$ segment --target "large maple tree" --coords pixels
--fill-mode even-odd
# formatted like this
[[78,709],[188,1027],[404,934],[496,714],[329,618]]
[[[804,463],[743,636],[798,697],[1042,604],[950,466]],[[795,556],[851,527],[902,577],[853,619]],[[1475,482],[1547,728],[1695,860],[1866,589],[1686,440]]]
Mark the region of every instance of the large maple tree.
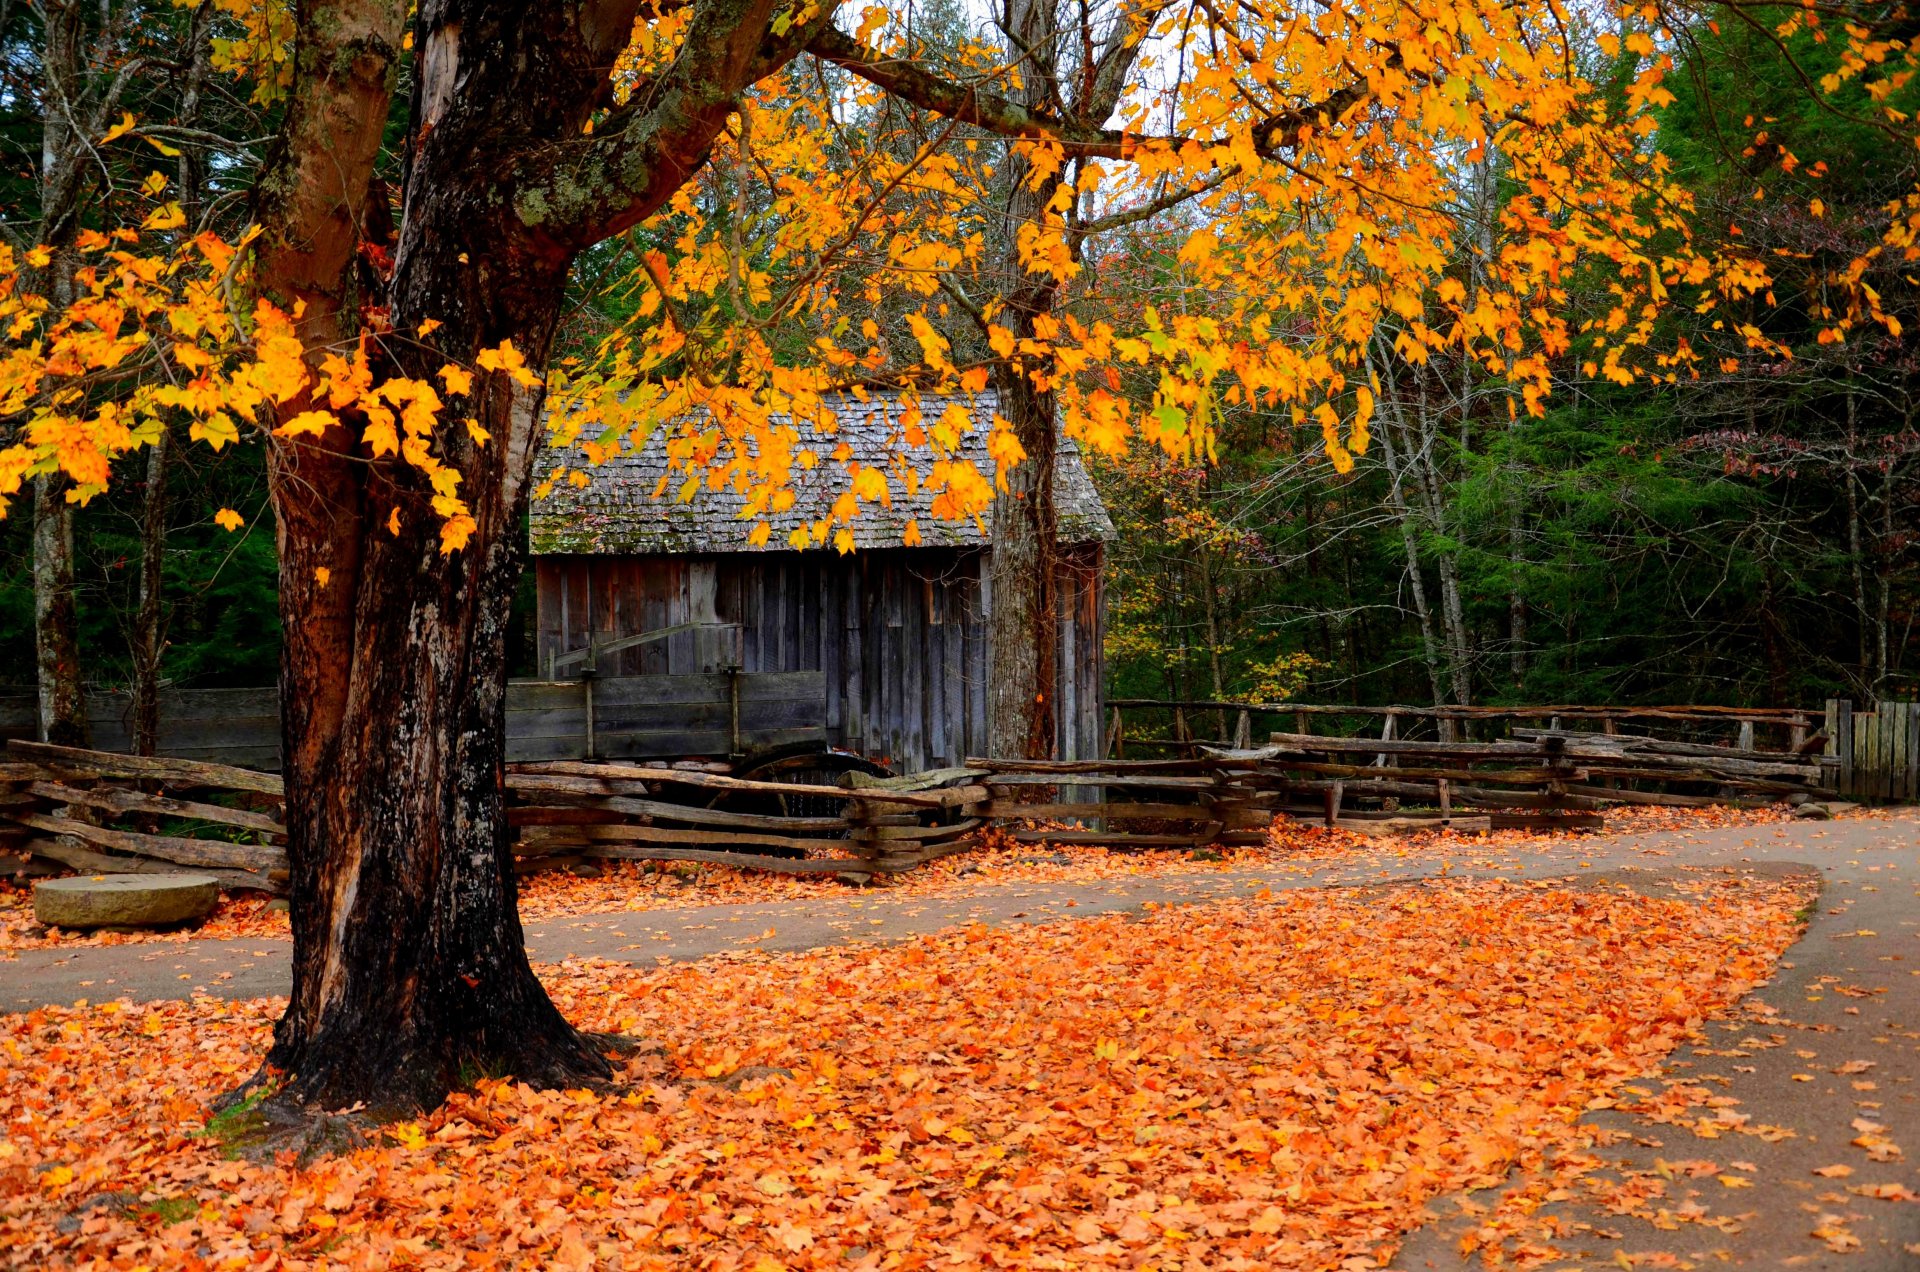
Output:
[[[758,511],[782,506],[791,467],[816,463],[791,423],[845,388],[1001,389],[1057,403],[1067,432],[1096,450],[1143,444],[1203,456],[1219,404],[1257,403],[1317,424],[1336,467],[1365,445],[1375,395],[1365,356],[1383,328],[1406,359],[1449,348],[1513,383],[1516,409],[1537,407],[1552,360],[1577,349],[1615,378],[1693,374],[1693,352],[1659,338],[1662,307],[1764,296],[1766,262],[1695,246],[1689,205],[1646,142],[1673,53],[1658,9],[1625,10],[1611,39],[1626,89],[1610,95],[1580,73],[1581,25],[1556,1],[1378,0],[1281,10],[1247,2],[1133,0],[1065,12],[1021,0],[953,56],[927,58],[889,10],[784,0],[303,1],[294,7],[236,4],[261,48],[289,42],[288,56],[227,59],[284,81],[285,114],[242,242],[202,237],[171,257],[149,246],[181,221],[160,182],[144,226],[95,226],[76,236],[75,301],[55,306],[26,283],[46,255],[5,260],[0,410],[19,425],[0,457],[0,494],[38,473],[64,470],[82,498],[168,417],[216,446],[255,426],[268,439],[281,570],[283,744],[295,951],[293,992],[268,1060],[296,1104],[401,1109],[436,1103],[464,1072],[506,1070],[538,1083],[573,1084],[608,1074],[603,1055],[559,1015],[530,969],[517,916],[503,798],[505,639],[535,452],[549,435],[602,457],[677,419],[669,448],[688,485],[733,483]],[[1075,222],[1094,206],[1102,216],[1188,215],[1178,261],[1212,303],[1085,321],[1051,301],[1081,270]],[[980,515],[995,490],[957,456],[957,419],[910,422],[933,466],[846,472],[842,501],[797,544],[836,542],[847,518],[904,483],[932,482],[947,516]],[[583,252],[620,235],[638,239],[640,305],[588,356],[558,363],[555,343],[570,274]],[[988,356],[963,366],[938,331],[940,279],[999,246],[1032,284],[978,315]],[[1465,278],[1452,268],[1454,170],[1492,157],[1508,187],[1500,227]],[[845,126],[852,109],[885,93],[950,124],[924,143],[883,153]],[[902,294],[910,357],[843,319],[849,296]],[[1018,178],[996,243],[967,215],[976,166],[1009,165]],[[1599,265],[1616,305],[1580,332],[1563,317],[1565,276]],[[1904,75],[1905,47],[1848,27],[1855,76]],[[988,447],[1017,488],[1024,439],[1003,419]],[[1102,372],[1117,363],[1156,386],[1137,402]],[[1885,251],[1907,251],[1909,209],[1896,209]],[[1818,8],[1792,8],[1757,20],[1819,22]],[[396,132],[396,187],[377,175]],[[1755,347],[1767,340],[1750,318],[1728,314]],[[729,199],[701,185],[722,171]]]

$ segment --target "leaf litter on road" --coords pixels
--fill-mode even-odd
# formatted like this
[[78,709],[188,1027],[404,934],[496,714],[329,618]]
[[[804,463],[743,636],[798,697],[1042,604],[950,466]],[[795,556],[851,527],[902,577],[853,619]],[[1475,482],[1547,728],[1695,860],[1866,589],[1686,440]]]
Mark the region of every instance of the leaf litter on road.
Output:
[[0,1261],[38,1267],[267,1268],[511,1267],[713,1269],[991,1267],[1324,1268],[1381,1266],[1434,1200],[1530,1169],[1572,1179],[1594,1135],[1580,1114],[1638,1077],[1766,977],[1793,934],[1804,894],[1785,882],[1700,887],[1684,898],[1455,880],[1397,887],[1284,892],[1216,904],[1013,928],[972,925],[904,943],[774,955],[746,952],[650,970],[581,960],[542,969],[560,1007],[582,1028],[625,1033],[642,1043],[613,1092],[544,1092],[489,1079],[420,1120],[388,1126],[377,1144],[307,1165],[228,1160],[202,1128],[210,1099],[244,1079],[264,1051],[280,999],[46,1007],[0,1022]]

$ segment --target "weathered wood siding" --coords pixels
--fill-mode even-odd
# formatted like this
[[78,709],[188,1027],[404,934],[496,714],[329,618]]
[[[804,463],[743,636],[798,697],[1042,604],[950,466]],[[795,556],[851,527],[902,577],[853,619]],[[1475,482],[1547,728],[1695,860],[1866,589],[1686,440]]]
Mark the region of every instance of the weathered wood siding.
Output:
[[[735,742],[730,668],[739,668],[739,749],[749,752],[789,743],[826,741],[879,758],[905,772],[940,767],[986,752],[987,597],[980,549],[864,551],[846,556],[782,553],[704,557],[542,557],[538,563],[540,659],[586,645],[589,630],[603,641],[687,622],[714,624],[603,658],[593,688],[593,754],[604,759],[727,755]],[[1101,743],[1103,605],[1099,544],[1064,548],[1056,656],[1060,758],[1098,758]],[[162,694],[160,754],[270,770],[279,769],[279,717],[275,689],[182,689]],[[513,682],[508,693],[509,760],[581,759],[588,756],[586,686],[575,680]],[[131,750],[131,701],[125,692],[95,692],[87,698],[92,745],[104,751]],[[31,696],[0,697],[0,737],[32,738],[36,716]]]
[[[729,674],[602,677],[592,683],[593,746],[587,747],[588,687],[583,680],[552,682],[520,680],[510,682],[507,698],[508,760],[516,762],[594,757],[612,759],[729,755],[735,742],[736,685]],[[159,752],[165,756],[268,770],[280,768],[278,701],[274,689],[187,689],[163,695]],[[824,740],[825,682],[818,671],[775,674],[740,674],[737,679],[737,720],[742,749]],[[91,740],[95,750],[131,751],[128,694],[105,692],[88,695]],[[0,697],[0,738],[33,738],[35,729],[34,698]]]
[[[277,689],[271,688],[218,688],[162,691],[157,752],[179,758],[201,759],[255,769],[278,769],[280,738]],[[127,752],[132,751],[132,694],[120,691],[95,691],[86,696],[89,737],[94,749]],[[37,723],[36,700],[30,696],[0,697],[0,738],[34,738]]]
[[[817,723],[829,741],[912,771],[952,764],[986,749],[987,595],[983,577],[986,554],[979,549],[914,549],[849,554],[783,553],[670,556],[554,555],[537,558],[539,662],[586,645],[689,622],[720,624],[715,630],[683,633],[606,658],[602,675],[709,675],[737,665],[749,673],[819,672],[826,688]],[[1099,544],[1064,547],[1057,660],[1061,756],[1092,758],[1100,746],[1103,600]]]

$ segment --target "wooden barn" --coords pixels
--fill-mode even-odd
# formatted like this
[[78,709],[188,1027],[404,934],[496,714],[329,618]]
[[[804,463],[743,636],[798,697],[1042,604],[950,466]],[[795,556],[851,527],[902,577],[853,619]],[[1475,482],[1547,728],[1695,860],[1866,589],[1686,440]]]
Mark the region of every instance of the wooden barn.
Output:
[[[766,546],[751,547],[740,495],[703,489],[690,504],[673,500],[682,475],[669,473],[663,427],[642,450],[593,468],[585,488],[561,482],[532,508],[530,538],[537,576],[539,666],[547,680],[591,677],[589,730],[596,754],[609,758],[762,753],[781,746],[823,745],[860,753],[902,773],[942,767],[985,752],[990,542],[978,525],[933,517],[929,491],[906,497],[896,481],[891,508],[865,504],[852,524],[855,552],[788,547],[788,532],[823,516],[849,480],[842,464],[829,461],[794,475],[796,502],[776,517]],[[1076,450],[1067,445],[1058,458],[1056,485],[1061,556],[1056,656],[1060,757],[1098,756],[1102,723],[1103,553],[1114,529]],[[844,444],[858,461],[885,469],[902,445],[898,399],[837,400],[830,435],[800,421],[801,442],[825,457]],[[987,394],[957,401],[976,418],[961,454],[991,477],[984,444],[996,402]],[[583,464],[565,452],[548,451],[540,473]],[[924,418],[937,418],[950,400],[922,398]],[[917,523],[919,545],[902,547],[907,520]]]

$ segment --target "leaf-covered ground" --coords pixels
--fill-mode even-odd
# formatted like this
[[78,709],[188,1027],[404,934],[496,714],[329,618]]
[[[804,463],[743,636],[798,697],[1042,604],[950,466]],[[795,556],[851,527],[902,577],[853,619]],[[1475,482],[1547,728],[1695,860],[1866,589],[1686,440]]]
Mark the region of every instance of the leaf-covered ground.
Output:
[[1605,891],[1455,881],[1382,889],[1289,892],[1229,903],[1036,927],[969,927],[902,945],[716,959],[647,971],[583,962],[544,969],[553,994],[576,1023],[645,1040],[616,1094],[544,1093],[493,1080],[420,1122],[389,1126],[381,1144],[304,1168],[229,1160],[202,1131],[210,1098],[248,1075],[265,1045],[278,1000],[50,1008],[0,1020],[0,1266],[189,1268],[555,1267],[559,1268],[1364,1267],[1383,1263],[1432,1197],[1501,1179],[1512,1163],[1564,1177],[1579,1169],[1589,1134],[1576,1119],[1763,980],[1794,933],[1804,895],[1788,885],[1730,878],[1664,900]]
[[[1120,854],[1096,845],[1019,844],[1003,836],[990,836],[982,850],[946,859],[880,885],[886,895],[938,897],[992,882],[1059,884],[1128,877],[1210,873],[1234,868],[1298,866],[1302,871],[1343,862],[1360,863],[1383,856],[1421,856],[1487,859],[1511,858],[1549,846],[1576,847],[1587,835],[1509,831],[1469,835],[1441,831],[1375,839],[1282,820],[1262,847],[1203,851],[1165,850]],[[564,871],[545,872],[522,879],[520,912],[526,921],[599,913],[635,912],[849,895],[849,888],[830,877],[785,875],[714,865],[607,862],[596,877],[583,878]],[[226,894],[208,922],[186,931],[143,933],[78,932],[42,927],[32,914],[31,886],[0,879],[0,957],[19,949],[237,938],[289,938],[288,918],[257,893]],[[1608,811],[1609,834],[1713,829],[1733,825],[1764,825],[1790,820],[1785,808],[1739,809],[1720,807],[1685,809],[1627,807]]]

